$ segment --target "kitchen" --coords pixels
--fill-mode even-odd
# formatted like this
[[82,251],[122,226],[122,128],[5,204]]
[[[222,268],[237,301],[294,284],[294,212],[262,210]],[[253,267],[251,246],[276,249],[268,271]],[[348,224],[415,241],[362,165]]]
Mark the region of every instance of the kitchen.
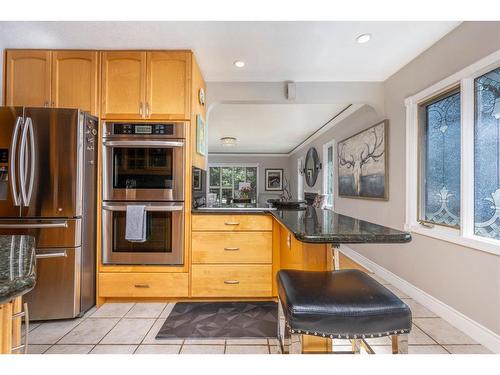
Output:
[[[459,195],[474,194],[474,188],[495,204],[494,159],[497,135],[479,130],[496,121],[498,96],[491,97],[480,117],[474,117],[474,94],[496,95],[500,44],[493,36],[500,32],[499,22],[226,22],[107,22],[1,22],[3,58],[3,105],[0,109],[0,226],[2,319],[2,352],[43,354],[226,354],[321,353],[482,354],[499,352],[496,287],[499,266],[496,219],[489,208]],[[334,67],[301,57],[282,41],[295,38],[309,52],[319,30],[322,47],[333,36],[331,49],[317,48]],[[362,63],[399,39],[404,32],[414,32],[411,43],[370,67]],[[475,168],[466,169],[467,154],[485,162],[472,187],[464,184]],[[477,127],[470,144],[460,132],[461,115]],[[54,42],[25,37],[37,30],[53,36]],[[480,136],[491,138],[483,154],[477,154]],[[159,37],[138,43],[138,36],[155,34]],[[460,237],[462,223],[475,233]],[[467,55],[453,50],[456,43],[464,44]],[[470,213],[482,209],[479,224]],[[429,140],[424,148],[416,145],[419,138]],[[420,163],[436,163],[419,171]],[[424,172],[427,184],[418,185]],[[260,44],[259,52],[247,46]],[[353,308],[358,318],[348,318]],[[268,35],[265,44],[258,33]]]

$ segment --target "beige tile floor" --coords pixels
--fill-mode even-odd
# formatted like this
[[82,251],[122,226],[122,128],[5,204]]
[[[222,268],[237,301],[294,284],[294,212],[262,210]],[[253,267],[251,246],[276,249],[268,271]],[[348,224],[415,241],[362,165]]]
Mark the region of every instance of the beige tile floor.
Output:
[[[155,336],[172,310],[174,303],[108,303],[97,309],[92,309],[81,318],[68,321],[38,322],[30,325],[30,339],[29,352],[33,354],[210,354],[277,354],[277,339],[246,339],[182,340],[156,340]],[[409,339],[409,354],[483,354],[491,352],[468,336],[404,294],[378,276],[373,276],[380,282],[387,286],[410,306],[413,314],[413,326]],[[367,340],[377,354],[391,354],[390,341],[387,337]],[[346,340],[334,340],[335,351],[350,351],[350,343]]]

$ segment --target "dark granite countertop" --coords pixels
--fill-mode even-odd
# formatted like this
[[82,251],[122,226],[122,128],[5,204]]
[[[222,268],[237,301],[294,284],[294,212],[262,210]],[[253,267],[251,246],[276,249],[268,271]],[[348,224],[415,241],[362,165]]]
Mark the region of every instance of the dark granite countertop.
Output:
[[398,230],[337,213],[333,211],[314,208],[310,206],[300,209],[270,209],[253,205],[247,208],[243,207],[233,207],[233,205],[226,205],[209,208],[200,208],[191,210],[194,213],[227,213],[250,214],[254,213],[269,214],[274,217],[291,232],[299,241],[309,243],[345,244],[352,243],[403,243],[411,241],[411,237],[410,233]]
[[276,210],[276,209],[267,205],[252,203],[234,203],[226,204],[218,203],[211,206],[204,206],[192,209],[193,214],[194,213],[245,213],[249,214],[254,213],[263,213],[267,212],[271,210]]
[[23,235],[0,235],[0,304],[5,303],[30,291],[35,285],[36,280],[35,273],[35,254],[34,237]]
[[410,233],[401,231],[341,214],[329,210],[317,209],[310,206],[301,210],[281,210],[271,211],[270,214],[274,217],[289,230],[290,230],[299,241],[309,243],[330,243],[334,244],[363,243],[403,243],[411,241],[411,237]]

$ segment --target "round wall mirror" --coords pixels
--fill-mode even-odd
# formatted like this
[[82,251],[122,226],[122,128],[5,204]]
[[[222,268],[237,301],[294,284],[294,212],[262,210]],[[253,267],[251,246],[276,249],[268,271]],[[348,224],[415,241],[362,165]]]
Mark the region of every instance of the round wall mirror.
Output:
[[321,166],[317,150],[312,146],[308,151],[306,156],[304,173],[306,182],[309,187],[313,187],[315,185]]

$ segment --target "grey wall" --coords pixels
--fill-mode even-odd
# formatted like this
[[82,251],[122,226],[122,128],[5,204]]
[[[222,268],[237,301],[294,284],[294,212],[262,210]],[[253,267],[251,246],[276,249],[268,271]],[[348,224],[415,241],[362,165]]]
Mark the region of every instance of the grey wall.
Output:
[[[500,22],[465,22],[384,82],[385,113],[390,122],[389,153],[389,202],[383,202],[340,198],[336,197],[336,211],[397,228],[403,228],[405,220],[405,114],[404,99],[443,79],[500,48]],[[452,307],[496,333],[500,335],[500,256],[484,252],[423,236],[414,234],[412,243],[402,245],[351,245],[354,250]],[[337,141],[375,123],[380,118],[368,108],[364,107],[313,143],[320,151],[323,143],[334,137]],[[290,158],[290,168],[296,165],[297,153]],[[316,184],[319,189],[322,183],[320,178]],[[298,154],[304,154],[306,150],[301,150]]]
[[289,180],[288,165],[288,156],[270,156],[240,155],[236,156],[232,155],[214,155],[208,154],[208,163],[255,163],[259,164],[258,189],[259,193],[259,197],[258,199],[260,203],[265,203],[266,200],[270,198],[277,198],[282,194],[279,192],[265,191],[265,168],[280,168],[284,169],[284,174]]

